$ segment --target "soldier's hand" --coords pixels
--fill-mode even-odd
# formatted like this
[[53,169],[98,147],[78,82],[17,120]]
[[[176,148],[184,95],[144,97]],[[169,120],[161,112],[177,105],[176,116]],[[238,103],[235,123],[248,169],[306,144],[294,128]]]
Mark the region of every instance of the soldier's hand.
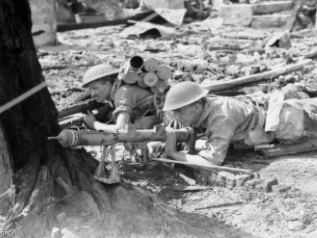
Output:
[[170,127],[166,127],[165,129],[166,133],[166,141],[165,145],[166,153],[169,155],[171,155],[175,152],[177,152],[176,145],[177,144],[175,131],[174,129]]
[[94,123],[96,120],[95,116],[94,116],[91,112],[87,111],[87,116],[85,116],[83,120],[85,125],[89,128],[91,129],[95,129],[94,124]]

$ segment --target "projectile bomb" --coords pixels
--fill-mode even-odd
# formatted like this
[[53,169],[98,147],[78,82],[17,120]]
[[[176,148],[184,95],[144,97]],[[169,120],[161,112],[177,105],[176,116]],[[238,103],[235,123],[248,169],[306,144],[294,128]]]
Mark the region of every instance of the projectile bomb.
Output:
[[146,73],[142,73],[139,75],[140,79],[137,83],[140,87],[144,88],[148,88],[148,87],[144,82],[143,80]]
[[157,70],[157,75],[159,78],[160,79],[165,81],[169,79],[170,77],[171,79],[172,73],[172,72],[171,68],[165,65],[161,65],[163,66],[159,66]]
[[132,69],[134,70],[138,70],[142,67],[144,62],[143,58],[137,55],[132,57],[131,58],[129,61],[129,63]]
[[148,72],[152,71],[156,71],[159,65],[158,61],[154,58],[150,58],[144,62],[144,69]]
[[155,87],[159,93],[164,93],[169,86],[166,81],[159,80],[156,84]]
[[149,87],[153,87],[158,81],[159,80],[157,76],[154,72],[149,72],[145,74],[143,80],[144,84],[148,86]]

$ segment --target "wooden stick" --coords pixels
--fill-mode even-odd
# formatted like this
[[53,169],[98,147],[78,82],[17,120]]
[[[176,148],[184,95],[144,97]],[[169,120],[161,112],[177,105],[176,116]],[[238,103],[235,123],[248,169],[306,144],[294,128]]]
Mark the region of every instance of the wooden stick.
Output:
[[216,91],[232,88],[246,84],[251,83],[253,83],[261,80],[265,80],[276,77],[280,75],[295,71],[296,71],[311,63],[313,61],[309,59],[306,59],[296,64],[285,66],[287,67],[277,69],[262,73],[245,76],[226,82],[219,83],[207,85],[203,86],[204,89],[206,89],[211,92]]
[[24,100],[36,93],[45,87],[46,87],[46,83],[45,81],[43,82],[21,95],[9,102],[0,107],[0,114]]
[[195,163],[180,161],[173,160],[167,159],[163,159],[153,158],[150,160],[153,160],[165,163],[171,163],[180,164],[192,167],[194,167],[208,171],[220,170],[225,171],[240,173],[252,174],[252,170],[234,168],[222,166],[211,165],[207,165],[203,164]]

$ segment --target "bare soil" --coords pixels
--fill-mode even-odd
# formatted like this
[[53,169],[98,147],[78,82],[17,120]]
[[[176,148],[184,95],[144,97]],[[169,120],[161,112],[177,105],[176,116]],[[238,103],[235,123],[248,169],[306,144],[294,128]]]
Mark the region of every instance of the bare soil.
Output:
[[[265,192],[256,187],[235,187],[205,186],[195,191],[177,191],[177,185],[187,185],[179,177],[180,172],[192,176],[190,172],[181,167],[175,167],[159,164],[126,172],[123,183],[148,194],[155,199],[160,199],[168,205],[178,211],[178,215],[193,225],[200,228],[206,228],[206,237],[233,237],[308,238],[317,238],[317,153],[313,152],[294,156],[279,157],[272,159],[266,159],[253,152],[228,154],[226,165],[251,169],[259,174],[261,179],[268,180],[277,179],[278,185],[273,186],[273,191]],[[181,76],[188,72],[192,73],[194,78],[197,82],[204,83],[214,80],[229,80],[243,74],[247,68],[256,65],[261,65],[271,68],[279,64],[283,64],[288,57],[297,58],[313,49],[317,43],[315,33],[301,34],[300,38],[291,37],[292,47],[289,49],[271,48],[261,53],[255,52],[222,50],[212,51],[206,50],[207,42],[226,36],[252,35],[261,39],[247,41],[257,46],[261,46],[262,40],[274,32],[282,30],[277,29],[257,30],[246,28],[223,26],[219,28],[203,29],[199,27],[185,26],[178,30],[172,39],[152,39],[151,35],[145,38],[135,37],[128,39],[120,38],[119,33],[125,26],[110,27],[67,32],[58,34],[58,38],[61,44],[57,46],[38,49],[39,59],[53,99],[58,107],[69,105],[83,90],[81,86],[83,73],[91,66],[103,62],[109,62],[118,67],[127,57],[136,54],[146,57],[155,57],[173,67],[174,76],[170,83],[176,83]],[[239,88],[243,93],[264,92],[274,91],[291,82],[301,82],[315,90],[316,86],[316,70],[311,66],[298,72]],[[210,70],[205,70],[191,66],[189,62],[197,62],[197,65],[207,65]]]

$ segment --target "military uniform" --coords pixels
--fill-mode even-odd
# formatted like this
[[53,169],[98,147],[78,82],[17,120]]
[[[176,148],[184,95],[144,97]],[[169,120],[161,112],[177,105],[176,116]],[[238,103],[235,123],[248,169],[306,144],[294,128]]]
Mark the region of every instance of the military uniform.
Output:
[[140,87],[136,85],[130,85],[126,84],[121,86],[115,90],[113,96],[113,101],[115,109],[113,113],[114,119],[119,113],[124,112],[130,114],[130,121],[135,124],[137,129],[146,129],[153,128],[154,125],[158,123],[158,118],[156,115],[156,111],[153,99],[154,95],[150,90]]
[[283,101],[271,102],[270,109],[267,113],[260,107],[250,100],[244,100],[233,98],[214,96],[204,98],[205,104],[200,119],[193,127],[199,133],[203,133],[207,136],[206,147],[198,153],[199,155],[214,164],[220,165],[224,160],[230,143],[241,142],[242,140],[245,144],[254,145],[257,143],[261,144],[261,140],[257,139],[258,141],[253,144],[250,141],[250,132],[260,130],[270,138],[264,138],[267,142],[274,139],[295,143],[313,136],[317,136],[316,130],[317,128],[317,99],[302,99],[304,100],[292,99]]

